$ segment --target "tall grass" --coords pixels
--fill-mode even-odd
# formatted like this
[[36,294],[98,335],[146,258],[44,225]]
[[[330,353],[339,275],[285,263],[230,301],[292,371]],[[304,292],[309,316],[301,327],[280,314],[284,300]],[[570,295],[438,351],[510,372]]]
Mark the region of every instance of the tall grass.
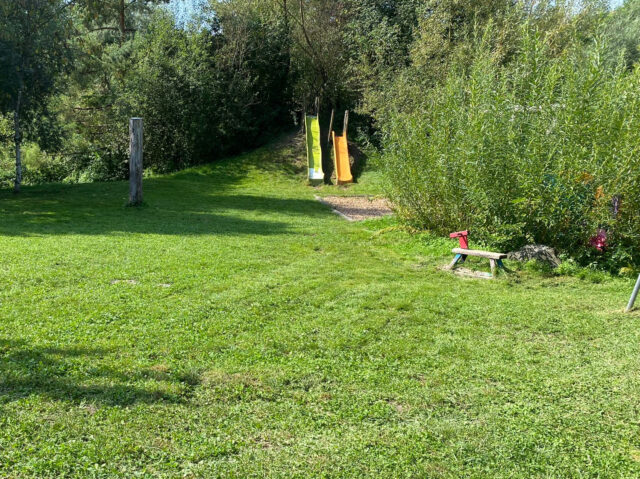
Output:
[[[426,93],[420,111],[393,114],[385,126],[383,164],[387,174],[389,194],[404,218],[411,223],[441,234],[470,227],[474,239],[506,249],[534,242],[553,246],[584,261],[606,261],[613,265],[625,265],[640,260],[640,80],[640,69],[631,70],[603,61],[604,46],[598,41],[585,46],[575,42],[559,54],[551,51],[550,43],[542,33],[524,26],[516,55],[505,65],[493,51],[485,37],[476,42],[476,56],[470,68],[458,67],[442,85]],[[603,255],[589,246],[589,240],[601,229],[608,231],[608,247]]]

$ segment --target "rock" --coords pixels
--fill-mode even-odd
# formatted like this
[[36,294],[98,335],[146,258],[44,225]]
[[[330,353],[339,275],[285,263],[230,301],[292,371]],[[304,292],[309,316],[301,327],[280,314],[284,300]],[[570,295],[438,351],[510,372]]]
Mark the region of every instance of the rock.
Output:
[[542,245],[533,244],[525,246],[519,250],[508,253],[508,259],[525,262],[531,260],[536,260],[548,264],[553,268],[558,267],[561,263],[560,259],[558,258],[554,249],[550,247]]

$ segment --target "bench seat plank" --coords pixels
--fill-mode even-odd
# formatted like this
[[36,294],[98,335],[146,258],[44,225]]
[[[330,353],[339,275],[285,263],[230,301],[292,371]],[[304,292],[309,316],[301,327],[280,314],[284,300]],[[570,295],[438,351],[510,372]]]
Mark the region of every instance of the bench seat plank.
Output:
[[455,254],[458,254],[468,256],[472,256],[486,258],[496,260],[501,260],[507,258],[507,255],[502,253],[498,253],[479,250],[474,250],[458,248],[455,248],[451,251]]

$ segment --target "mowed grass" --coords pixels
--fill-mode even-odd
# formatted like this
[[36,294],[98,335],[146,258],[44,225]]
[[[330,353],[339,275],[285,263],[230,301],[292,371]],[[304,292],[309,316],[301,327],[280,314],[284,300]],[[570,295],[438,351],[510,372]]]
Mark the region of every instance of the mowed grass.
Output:
[[[437,269],[448,261],[451,242],[400,232],[389,219],[350,224],[313,199],[315,193],[331,194],[332,188],[311,189],[289,159],[298,152],[277,145],[234,159],[145,182],[146,207],[126,208],[126,183],[25,188],[23,195],[0,194],[0,478],[224,477],[330,477],[507,478],[638,477],[640,473],[640,315],[622,312],[633,284],[625,279],[595,284],[572,278],[551,278],[522,273],[509,280],[490,281],[462,279]],[[364,177],[356,192],[377,193]]]

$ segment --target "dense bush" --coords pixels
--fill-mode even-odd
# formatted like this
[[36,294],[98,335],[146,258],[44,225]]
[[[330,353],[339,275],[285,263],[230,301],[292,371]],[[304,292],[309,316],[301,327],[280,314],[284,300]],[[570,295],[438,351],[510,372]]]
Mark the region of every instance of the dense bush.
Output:
[[225,28],[190,32],[177,28],[172,18],[165,14],[156,16],[147,33],[135,46],[134,68],[121,97],[127,99],[129,112],[145,119],[147,165],[158,171],[170,171],[194,164],[206,162],[256,145],[267,140],[274,130],[291,121],[286,95],[287,72],[282,67],[288,63],[284,49],[284,38],[279,24],[263,17],[256,12],[249,12],[239,20],[219,15],[218,19]]
[[[467,228],[471,229],[474,241],[483,241],[507,250],[532,241],[547,244],[587,261],[597,259],[621,266],[640,256],[640,155],[640,68],[629,72],[620,61],[616,67],[602,60],[603,45],[597,41],[586,47],[580,42],[570,42],[562,52],[551,54],[549,37],[525,24],[514,58],[505,64],[487,39],[494,37],[490,29],[475,43],[474,60],[469,68],[455,68],[441,85],[427,92],[419,110],[391,115],[385,125],[383,165],[387,172],[389,194],[407,221],[441,234]],[[596,255],[589,242],[601,229],[608,232],[606,255]]]
[[[291,122],[287,95],[286,44],[281,22],[258,11],[251,11],[237,19],[217,12],[210,24],[197,29],[184,29],[177,25],[174,17],[163,10],[157,10],[149,17],[143,33],[131,40],[127,51],[121,54],[127,58],[118,60],[110,71],[109,95],[97,109],[90,104],[84,109],[68,108],[67,124],[72,126],[66,150],[74,152],[74,179],[85,181],[122,178],[127,175],[128,119],[134,116],[143,118],[145,127],[145,167],[158,172],[166,172],[213,160],[265,142],[274,131]],[[84,89],[67,101],[73,105],[83,102]]]

